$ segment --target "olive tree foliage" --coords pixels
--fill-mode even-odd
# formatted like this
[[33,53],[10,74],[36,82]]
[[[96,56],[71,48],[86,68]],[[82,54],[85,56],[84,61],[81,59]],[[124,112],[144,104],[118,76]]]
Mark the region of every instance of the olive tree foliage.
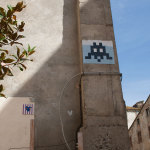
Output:
[[[27,49],[25,49],[23,45],[19,40],[26,37],[21,33],[25,30],[24,29],[25,24],[24,21],[20,22],[20,24],[17,20],[16,14],[20,12],[26,7],[23,3],[24,2],[18,2],[15,7],[13,7],[9,5],[7,6],[7,10],[1,7],[0,8],[0,81],[5,79],[6,76],[13,76],[13,73],[12,68],[15,67],[19,67],[17,68],[21,71],[25,70],[27,68],[24,63],[26,62],[24,61],[33,61],[30,57],[35,51],[35,47],[31,48],[29,44]],[[3,94],[4,88],[4,87],[1,83],[0,85],[0,97],[5,97],[4,92]],[[12,47],[13,45],[13,49]]]

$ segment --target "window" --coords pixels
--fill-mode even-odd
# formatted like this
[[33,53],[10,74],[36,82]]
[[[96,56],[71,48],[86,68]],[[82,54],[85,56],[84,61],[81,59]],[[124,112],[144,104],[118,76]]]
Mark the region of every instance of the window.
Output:
[[137,124],[140,125],[140,119],[138,117],[137,122]]
[[142,141],[141,130],[140,132],[139,130],[138,135],[138,139],[139,145]]
[[146,110],[146,113],[147,117],[150,116],[150,110],[149,106]]

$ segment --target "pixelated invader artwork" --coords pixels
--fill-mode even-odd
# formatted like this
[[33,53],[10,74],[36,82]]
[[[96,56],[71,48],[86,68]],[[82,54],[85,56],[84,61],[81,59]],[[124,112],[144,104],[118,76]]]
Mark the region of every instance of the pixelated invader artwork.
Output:
[[92,40],[83,40],[82,42],[83,58],[83,63],[86,64],[114,64],[114,54],[113,45],[112,41],[108,41]]
[[23,104],[23,114],[26,115],[33,115],[34,113],[34,105],[32,104]]

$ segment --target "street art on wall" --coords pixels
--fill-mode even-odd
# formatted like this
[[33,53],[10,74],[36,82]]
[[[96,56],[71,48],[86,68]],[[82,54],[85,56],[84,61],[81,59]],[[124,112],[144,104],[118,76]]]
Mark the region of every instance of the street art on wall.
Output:
[[108,41],[92,40],[83,40],[82,43],[83,59],[83,63],[86,64],[114,64],[114,52],[113,45],[112,41]]
[[26,115],[33,115],[34,113],[34,104],[23,104],[23,114]]

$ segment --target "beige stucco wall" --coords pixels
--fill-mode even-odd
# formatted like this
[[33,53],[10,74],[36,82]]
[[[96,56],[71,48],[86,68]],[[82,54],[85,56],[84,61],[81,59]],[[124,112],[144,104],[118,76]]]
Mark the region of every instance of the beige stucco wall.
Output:
[[[72,77],[80,72],[80,68],[79,53],[77,39],[77,17],[76,0],[22,0],[27,6],[22,12],[17,14],[18,19],[22,20],[26,23],[24,34],[27,38],[22,40],[26,48],[28,43],[32,46],[36,46],[36,53],[32,57],[35,61],[27,63],[27,70],[23,72],[20,72],[19,69],[14,70],[15,77],[10,77],[6,78],[6,80],[2,82],[5,88],[5,92],[7,96],[24,97],[32,97],[32,99],[35,103],[35,145],[38,150],[42,150],[50,148],[50,146],[52,150],[66,150],[66,148],[62,134],[60,121],[59,114],[59,107],[60,95],[63,88],[66,82]],[[80,75],[78,77],[72,80],[64,91],[61,102],[61,115],[63,122],[66,137],[69,142],[72,146],[72,148],[75,148],[76,138],[76,134],[77,130],[80,125],[80,95],[79,97],[80,89],[79,83],[80,79]],[[14,5],[21,0],[0,0],[0,6],[5,7],[9,4]]]
[[[131,150],[150,150],[150,140],[148,128],[150,125],[150,116],[147,117],[146,112],[146,110],[149,106],[150,108],[150,95],[146,102],[144,106],[139,114],[133,123],[129,130],[129,136],[130,136],[132,141],[132,145]],[[138,142],[138,138],[137,134],[140,130],[141,132],[142,138],[142,142],[140,143]],[[137,119],[138,117],[140,121],[140,125],[137,124]]]
[[[34,119],[34,115],[23,115],[23,104],[33,104],[33,102],[31,102],[30,98],[12,97],[14,98],[10,98],[4,99],[6,98],[0,98],[0,150],[8,150],[11,148],[30,147],[30,125],[31,119]],[[29,150],[28,148],[27,150]]]

